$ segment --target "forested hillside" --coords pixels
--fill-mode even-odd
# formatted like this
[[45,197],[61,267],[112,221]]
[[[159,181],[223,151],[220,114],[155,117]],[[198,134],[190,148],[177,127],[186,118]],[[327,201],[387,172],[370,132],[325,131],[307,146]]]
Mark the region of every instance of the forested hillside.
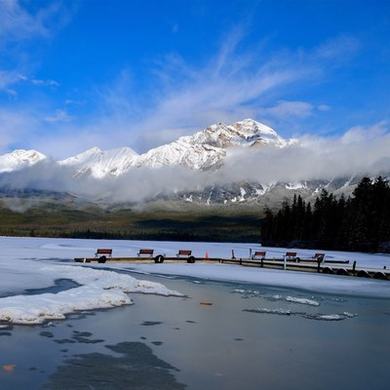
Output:
[[390,252],[390,184],[380,176],[375,180],[364,177],[354,191],[352,196],[347,198],[341,196],[337,198],[324,189],[314,203],[306,202],[299,196],[294,196],[292,203],[286,202],[277,213],[267,210],[263,222],[261,232],[262,241],[264,245],[275,245],[347,250],[372,251],[383,251]]

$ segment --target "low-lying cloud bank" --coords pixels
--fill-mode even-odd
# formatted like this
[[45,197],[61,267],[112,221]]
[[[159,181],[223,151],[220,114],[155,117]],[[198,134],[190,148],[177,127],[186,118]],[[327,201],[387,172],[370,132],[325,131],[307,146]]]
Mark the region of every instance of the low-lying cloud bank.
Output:
[[361,127],[352,128],[340,137],[322,137],[304,136],[295,143],[285,148],[262,147],[256,148],[238,148],[229,150],[223,166],[217,170],[203,171],[195,171],[181,167],[145,168],[134,168],[119,177],[109,176],[99,179],[87,176],[75,177],[72,168],[58,165],[53,161],[44,161],[26,169],[11,173],[5,173],[0,176],[0,187],[12,189],[32,189],[75,193],[90,199],[102,199],[113,202],[142,202],[160,195],[169,195],[173,193],[197,191],[211,185],[222,185],[244,181],[265,184],[276,182],[295,182],[304,180],[327,179],[357,175],[367,175],[371,176],[390,173],[390,135],[388,123],[383,122],[367,128]]

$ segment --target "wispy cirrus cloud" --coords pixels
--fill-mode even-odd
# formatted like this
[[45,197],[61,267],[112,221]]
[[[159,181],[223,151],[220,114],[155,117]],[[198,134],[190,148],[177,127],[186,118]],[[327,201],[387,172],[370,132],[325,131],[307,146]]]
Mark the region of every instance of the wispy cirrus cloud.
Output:
[[318,112],[325,112],[330,110],[332,108],[328,105],[324,104],[316,105],[303,101],[292,101],[280,100],[274,105],[268,107],[260,108],[258,113],[267,118],[282,120],[286,119],[297,120],[297,119],[310,117]]
[[[242,29],[237,29],[226,36],[214,56],[197,65],[190,64],[178,54],[171,54],[150,64],[150,82],[140,90],[130,69],[124,69],[114,81],[104,86],[95,86],[95,94],[89,94],[91,110],[77,116],[71,111],[77,111],[77,106],[68,102],[80,101],[80,97],[69,96],[62,107],[49,105],[45,113],[41,106],[37,108],[35,117],[40,119],[29,127],[29,145],[55,157],[65,157],[96,145],[104,149],[128,145],[140,152],[173,140],[182,135],[189,134],[216,122],[232,122],[250,117],[272,125],[282,120],[301,119],[314,115],[329,108],[326,104],[316,105],[310,102],[285,99],[286,94],[310,84],[320,82],[327,70],[330,61],[335,66],[339,60],[343,62],[348,55],[344,52],[341,60],[339,46],[344,46],[344,40],[339,38],[305,51],[301,49],[273,51],[267,49],[265,43],[260,43],[257,47],[244,48],[245,35]],[[56,80],[39,80],[33,77],[23,76],[25,81],[37,86],[58,87]],[[74,144],[74,134],[78,135],[78,143]],[[50,126],[50,131],[43,132],[44,126]],[[4,83],[4,88],[11,88]],[[348,53],[353,55],[355,49]]]
[[25,84],[38,87],[46,87],[55,88],[61,85],[57,81],[50,79],[42,79],[30,78],[20,73],[16,70],[0,70],[0,91],[12,96],[16,96],[18,94],[16,90],[16,86]]
[[[55,32],[65,25],[70,18],[71,12],[69,7],[58,0],[46,3],[40,7],[28,7],[29,4],[24,3],[18,0],[4,0],[0,2],[0,54],[3,58],[0,64],[0,91],[12,96],[16,96],[18,86],[27,83],[34,86],[56,87],[60,84],[55,80],[46,80],[33,77],[33,66],[29,63],[37,60],[30,61],[31,53],[25,46],[37,39],[42,39],[46,40],[51,38]],[[30,9],[36,9],[34,12]]]
[[0,46],[13,41],[30,40],[37,37],[49,37],[53,31],[61,27],[68,19],[70,15],[68,10],[61,1],[55,1],[51,2],[46,5],[41,7],[35,12],[28,9],[25,4],[18,0],[1,0],[0,5]]
[[72,117],[66,110],[62,109],[56,109],[54,113],[45,117],[44,120],[47,122],[53,123],[60,122],[69,122],[73,119]]
[[327,60],[332,60],[336,58],[338,59],[338,63],[342,62],[345,58],[347,60],[360,49],[361,45],[358,39],[354,37],[347,35],[341,35],[337,37],[329,40],[328,40],[317,47],[313,53],[313,56]]
[[[238,29],[226,37],[215,55],[202,64],[195,66],[190,64],[182,57],[177,54],[168,55],[151,66],[149,86],[140,91],[130,68],[121,72],[112,84],[97,88],[96,101],[96,109],[75,128],[74,125],[60,128],[53,137],[48,137],[40,144],[56,153],[55,145],[57,140],[68,145],[66,138],[71,137],[76,132],[83,141],[69,152],[73,153],[95,145],[106,148],[122,145],[129,145],[140,152],[173,140],[182,135],[188,134],[219,121],[230,122],[249,117],[265,121],[272,125],[274,119],[283,120],[302,119],[330,109],[327,104],[316,105],[310,102],[294,100],[286,100],[284,96],[297,88],[319,82],[327,74],[329,62],[334,66],[345,61],[348,56],[353,56],[359,46],[354,39],[339,38],[305,51],[299,48],[295,50],[270,52],[261,45],[255,48],[243,49],[242,44],[245,36],[242,30]],[[107,131],[110,131],[110,139],[107,139]]]

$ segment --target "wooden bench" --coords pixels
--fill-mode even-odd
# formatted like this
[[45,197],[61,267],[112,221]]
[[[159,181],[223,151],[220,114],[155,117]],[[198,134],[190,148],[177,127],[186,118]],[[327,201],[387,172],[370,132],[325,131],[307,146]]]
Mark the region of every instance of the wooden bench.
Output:
[[95,257],[98,257],[107,256],[111,258],[112,256],[112,249],[104,248],[99,248],[96,250]]
[[266,253],[265,251],[255,251],[253,255],[252,254],[252,259],[265,259]]
[[144,255],[146,256],[153,257],[154,251],[153,249],[141,249],[139,250],[137,255],[140,257],[140,256],[144,256]]
[[188,257],[192,255],[192,250],[187,250],[179,249],[177,254],[175,255],[178,257]]
[[325,254],[323,253],[316,253],[312,256],[307,258],[297,258],[298,262],[309,263],[322,263],[324,262]]
[[297,259],[297,252],[286,252],[285,256],[286,260],[291,261],[296,261]]

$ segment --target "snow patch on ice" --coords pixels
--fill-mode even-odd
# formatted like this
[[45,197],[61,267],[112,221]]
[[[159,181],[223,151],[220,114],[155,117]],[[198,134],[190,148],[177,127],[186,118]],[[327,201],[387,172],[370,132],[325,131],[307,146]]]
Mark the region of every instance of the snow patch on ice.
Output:
[[300,304],[304,304],[314,306],[319,306],[320,304],[319,302],[311,299],[306,298],[302,298],[290,296],[287,296],[285,299],[286,301]]
[[328,321],[339,321],[344,320],[348,317],[341,314],[320,314],[318,315],[307,315],[305,318],[317,320]]
[[285,297],[281,295],[277,294],[271,297],[271,300],[282,300],[293,303],[308,305],[313,306],[318,306],[321,304],[317,301],[312,299],[300,297],[291,296],[287,296]]
[[48,293],[36,295],[19,295],[0,298],[0,321],[4,321],[17,324],[40,324],[49,320],[64,319],[66,315],[77,311],[99,309],[105,309],[134,303],[127,294],[134,293],[156,294],[166,296],[184,296],[180,293],[166,288],[163,284],[142,280],[138,280],[131,276],[111,271],[97,270],[83,267],[55,265],[40,268],[43,273],[59,275],[64,278],[70,278],[82,286],[54,294]]
[[295,314],[290,311],[291,310],[277,309],[272,309],[263,307],[260,308],[254,309],[245,309],[242,311],[258,313],[271,314],[282,315],[286,315],[290,316],[291,314]]
[[357,316],[357,314],[353,314],[348,312],[344,312],[340,314],[333,314],[311,313],[287,310],[279,308],[272,308],[261,307],[253,309],[244,309],[243,311],[247,312],[263,314],[279,315],[292,316],[296,316],[301,317],[306,319],[322,321],[340,321],[353,318]]

